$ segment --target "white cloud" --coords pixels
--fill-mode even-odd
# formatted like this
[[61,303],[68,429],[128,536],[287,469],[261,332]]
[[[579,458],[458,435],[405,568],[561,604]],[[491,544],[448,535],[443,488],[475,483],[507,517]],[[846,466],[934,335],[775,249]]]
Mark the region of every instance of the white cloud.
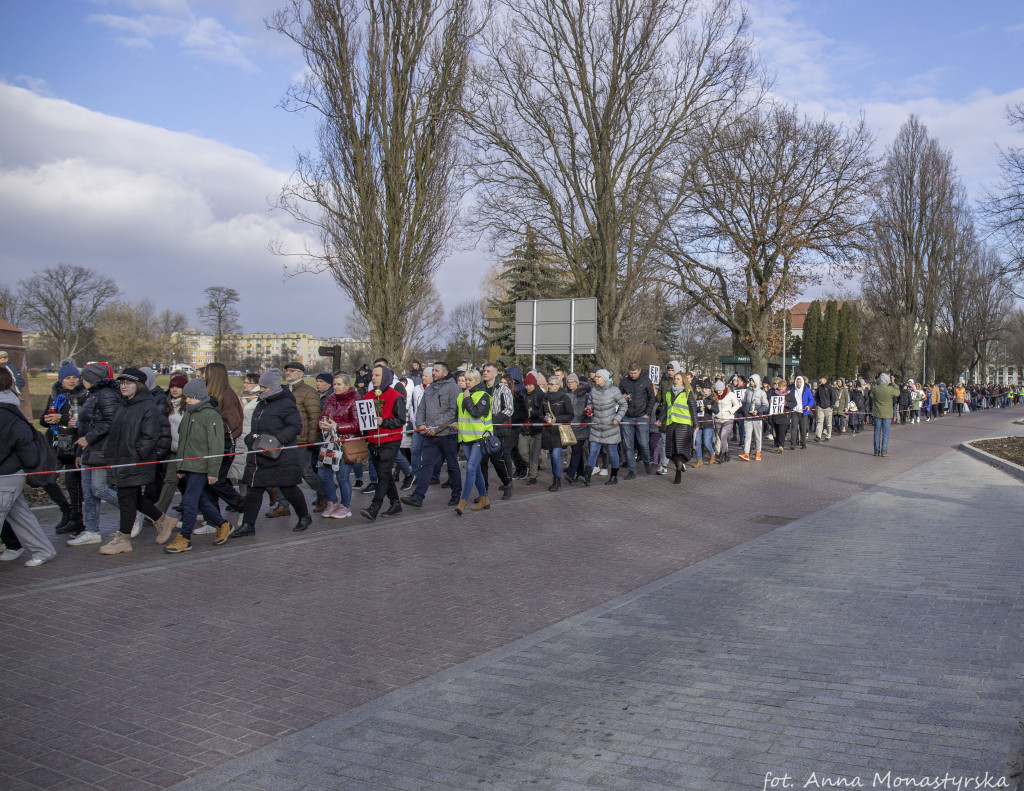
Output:
[[242,319],[245,329],[273,331],[300,330],[326,334],[341,334],[348,305],[327,275],[284,279],[282,259],[267,251],[268,241],[277,238],[294,251],[306,241],[302,230],[281,213],[268,211],[268,198],[276,195],[288,174],[270,168],[253,155],[213,141],[97,113],[62,100],[43,97],[0,82],[0,211],[5,219],[4,247],[0,250],[0,268],[9,282],[61,261],[88,266],[114,278],[131,299],[151,298],[158,307],[179,310],[193,323],[203,289],[212,284],[236,287],[242,295]]

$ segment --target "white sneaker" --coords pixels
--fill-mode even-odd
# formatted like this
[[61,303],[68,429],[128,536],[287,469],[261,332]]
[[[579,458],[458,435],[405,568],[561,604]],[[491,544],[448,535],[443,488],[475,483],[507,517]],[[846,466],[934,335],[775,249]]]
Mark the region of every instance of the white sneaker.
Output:
[[0,555],[0,561],[12,561],[18,558],[23,554],[24,550],[23,548],[19,549],[5,549]]
[[34,557],[23,564],[27,567],[35,567],[40,566],[56,558],[56,552],[55,554],[45,557]]
[[102,543],[102,537],[99,532],[91,531],[84,531],[76,537],[66,542],[68,546],[79,546]]
[[132,538],[136,538],[141,531],[144,522],[145,516],[141,513],[137,513],[133,527],[130,536]]
[[602,468],[598,470],[597,475],[606,476],[609,474],[607,468]]
[[666,466],[663,465],[658,468],[657,473],[657,474],[662,475],[666,475],[668,471]]
[[199,526],[197,522],[197,526],[193,530],[193,535],[216,534],[216,528],[210,525],[206,524]]

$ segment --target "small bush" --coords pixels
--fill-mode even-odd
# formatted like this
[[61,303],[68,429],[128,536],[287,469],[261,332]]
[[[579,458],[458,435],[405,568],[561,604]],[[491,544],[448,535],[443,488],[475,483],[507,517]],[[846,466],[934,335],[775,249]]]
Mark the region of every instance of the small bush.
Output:
[[34,378],[40,376],[41,369],[37,368],[29,368],[28,370],[29,376]]

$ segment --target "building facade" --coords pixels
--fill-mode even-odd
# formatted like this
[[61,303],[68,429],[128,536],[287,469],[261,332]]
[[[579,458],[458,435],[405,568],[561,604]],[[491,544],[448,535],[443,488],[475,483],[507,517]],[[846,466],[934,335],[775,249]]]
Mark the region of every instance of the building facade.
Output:
[[[298,361],[308,368],[329,368],[331,360],[320,355],[320,347],[341,346],[346,353],[369,347],[369,340],[346,337],[323,338],[300,332],[284,333],[254,333],[224,335],[226,344],[233,346],[235,359],[239,365],[249,360],[253,369],[262,369],[274,363],[279,364],[289,361]],[[185,329],[176,338],[182,351],[182,359],[174,361],[176,366],[187,365],[197,368],[214,362],[214,336],[191,329]]]

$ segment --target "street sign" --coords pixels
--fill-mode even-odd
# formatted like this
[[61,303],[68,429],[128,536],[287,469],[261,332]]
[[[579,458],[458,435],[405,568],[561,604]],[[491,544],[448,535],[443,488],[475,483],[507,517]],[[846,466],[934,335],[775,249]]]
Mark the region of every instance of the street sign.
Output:
[[531,355],[546,354],[557,355],[596,354],[597,336],[597,298],[575,298],[571,299],[521,300],[516,302],[515,355]]

